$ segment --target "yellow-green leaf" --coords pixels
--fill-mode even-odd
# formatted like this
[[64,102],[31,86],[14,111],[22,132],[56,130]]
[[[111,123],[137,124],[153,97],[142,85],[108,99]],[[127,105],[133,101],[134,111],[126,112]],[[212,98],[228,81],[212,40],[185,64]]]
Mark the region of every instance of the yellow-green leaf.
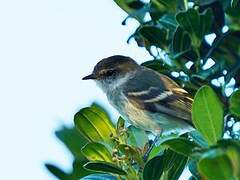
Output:
[[112,156],[108,149],[103,145],[104,144],[93,142],[91,142],[87,144],[81,149],[82,153],[88,160],[93,161],[99,160],[100,161],[112,162]]
[[77,113],[76,113],[74,117],[74,121],[75,125],[80,132],[88,139],[91,141],[98,142],[105,142],[111,145],[112,141],[112,140],[110,136],[112,135],[116,136],[116,131],[110,119],[103,115],[103,113],[101,110],[94,107],[88,107],[82,109]]

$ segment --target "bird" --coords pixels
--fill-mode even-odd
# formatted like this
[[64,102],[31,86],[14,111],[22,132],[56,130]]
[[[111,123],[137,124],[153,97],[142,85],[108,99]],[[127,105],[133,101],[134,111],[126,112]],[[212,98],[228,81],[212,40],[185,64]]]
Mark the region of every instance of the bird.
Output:
[[123,118],[127,120],[130,124],[147,132],[149,132],[156,136],[154,144],[160,136],[167,136],[173,134],[180,135],[194,130],[191,116],[191,112],[193,100],[188,92],[179,86],[177,83],[167,76],[146,67],[139,65],[136,61],[129,57],[121,55],[114,55],[100,60],[95,66],[91,74],[81,79],[86,80],[94,80],[106,95],[109,102],[119,113]]

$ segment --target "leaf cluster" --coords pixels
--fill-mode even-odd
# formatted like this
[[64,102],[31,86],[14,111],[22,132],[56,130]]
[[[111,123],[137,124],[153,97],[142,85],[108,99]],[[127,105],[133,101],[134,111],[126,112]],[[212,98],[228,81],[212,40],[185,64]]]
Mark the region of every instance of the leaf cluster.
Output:
[[191,173],[190,179],[224,180],[229,179],[240,179],[240,121],[239,123],[240,113],[240,2],[236,0],[151,0],[147,2],[139,0],[114,0],[118,6],[127,13],[127,17],[121,24],[127,25],[129,17],[139,22],[139,26],[129,38],[128,43],[133,39],[140,48],[144,48],[149,52],[153,59],[146,61],[142,65],[169,76],[176,81],[194,97],[192,108],[192,118],[196,131],[180,136],[172,136],[162,137],[158,145],[154,145],[147,160],[142,159],[151,144],[151,137],[143,131],[132,126],[126,126],[125,120],[120,117],[115,125],[103,108],[96,104],[82,109],[74,116],[75,127],[71,128],[64,127],[56,133],[57,137],[67,146],[74,158],[71,172],[66,172],[52,164],[46,164],[47,169],[60,179],[74,180],[79,179],[104,179],[177,180],[187,167]]

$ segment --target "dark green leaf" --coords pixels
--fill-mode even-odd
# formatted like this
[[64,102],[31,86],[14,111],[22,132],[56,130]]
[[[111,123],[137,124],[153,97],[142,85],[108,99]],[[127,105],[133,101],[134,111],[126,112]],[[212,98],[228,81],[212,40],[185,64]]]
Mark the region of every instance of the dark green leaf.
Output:
[[100,161],[112,162],[112,156],[110,152],[108,150],[103,144],[94,142],[91,142],[87,144],[81,149],[82,153],[88,160],[93,161],[99,160]]
[[143,179],[146,180],[158,180],[161,176],[163,172],[164,167],[163,156],[157,156],[148,161],[144,168],[143,173]]
[[178,24],[177,23],[174,16],[172,15],[167,14],[163,15],[159,20],[159,23],[163,26],[168,30],[174,31],[175,30],[176,30]]
[[69,178],[68,174],[66,173],[62,170],[54,165],[50,164],[45,164],[46,168],[59,179],[64,180],[68,180]]
[[168,71],[169,73],[168,69],[171,68],[168,64],[161,62],[164,60],[150,60],[152,61],[147,61],[142,64],[142,65],[154,70],[160,73],[166,74]]
[[170,149],[182,155],[186,156],[190,156],[194,148],[199,148],[199,146],[195,143],[193,141],[187,140],[189,139],[179,137],[179,138],[170,139],[166,141],[164,141],[161,145],[169,147]]
[[154,45],[162,49],[165,49],[167,47],[166,44],[166,37],[167,33],[165,29],[161,29],[153,26],[143,26],[143,27],[139,29],[139,33],[147,40],[150,45]]
[[201,5],[199,9],[200,12],[204,12],[206,10],[210,8],[211,9],[213,13],[213,17],[210,19],[214,20],[212,22],[212,28],[211,28],[213,33],[219,34],[220,33],[222,29],[225,24],[225,17],[224,10],[223,6],[220,1],[216,0],[210,0],[212,1],[206,0],[205,3],[201,3]]
[[211,9],[207,9],[204,13],[200,15],[200,27],[198,31],[198,35],[201,39],[205,36],[204,35],[209,33],[210,31],[210,29],[212,25],[213,17],[213,13]]
[[167,13],[171,13],[174,14],[177,10],[177,5],[176,0],[151,0],[150,9],[150,15],[154,21],[156,21],[163,15],[167,12]]
[[86,169],[98,172],[113,173],[113,174],[126,175],[126,172],[119,167],[114,164],[106,162],[100,161],[92,161],[94,162],[89,162],[84,165],[84,166]]
[[190,34],[193,46],[198,47],[200,43],[198,38],[201,38],[198,35],[200,24],[200,16],[197,10],[193,9],[189,9],[189,10],[185,12],[181,12],[177,14],[176,19],[179,24],[181,28],[188,32]]
[[[167,150],[167,152],[165,156],[166,160],[165,161],[165,166],[168,168],[165,168],[164,173],[164,178],[165,176],[167,180],[178,180],[182,173],[186,165],[188,158],[184,156],[179,154],[172,151]],[[169,165],[166,165],[167,164]]]
[[192,109],[192,114],[193,122],[198,131],[200,132],[210,145],[214,144],[222,137],[223,133],[223,108],[221,103],[214,91],[213,91],[211,87],[207,86],[202,86],[198,91],[195,96]]
[[82,161],[76,160],[75,159],[72,165],[72,171],[69,175],[70,179],[69,177],[69,180],[79,180],[81,178],[93,173],[92,171],[86,170],[83,166],[83,164],[87,163]]
[[187,32],[185,31],[180,27],[178,27],[174,35],[173,41],[172,42],[173,52],[176,54],[181,52],[185,52],[185,51],[190,49],[191,45],[191,40]]
[[229,105],[230,103],[229,109],[231,113],[238,117],[240,117],[240,90],[235,91],[232,95],[231,94]]

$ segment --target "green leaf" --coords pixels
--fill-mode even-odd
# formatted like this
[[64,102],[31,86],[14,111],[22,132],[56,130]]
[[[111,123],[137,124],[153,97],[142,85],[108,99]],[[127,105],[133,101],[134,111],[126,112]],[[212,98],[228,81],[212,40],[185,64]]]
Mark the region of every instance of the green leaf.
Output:
[[148,159],[151,159],[158,155],[162,154],[164,151],[165,149],[166,148],[160,145],[158,146],[154,145],[154,146],[149,155]]
[[70,178],[68,179],[73,180],[77,180],[88,175],[93,173],[92,171],[86,170],[83,166],[84,163],[85,165],[86,161],[74,160],[73,164],[72,165],[72,171],[69,175]]
[[233,180],[235,179],[233,175],[233,168],[229,159],[222,151],[216,150],[210,150],[210,151],[206,153],[202,159],[201,158],[198,164],[198,168],[201,175],[205,177],[205,179],[212,180],[224,180],[228,179],[229,180]]
[[143,27],[139,29],[139,33],[143,36],[145,40],[147,40],[150,45],[154,45],[162,49],[165,49],[167,47],[166,44],[166,39],[167,33],[165,29],[161,29],[153,26],[143,26]]
[[161,145],[165,146],[178,153],[185,156],[190,156],[194,148],[199,148],[199,146],[195,143],[193,141],[187,140],[189,139],[179,137],[179,138],[170,139],[166,141],[164,141]]
[[187,157],[170,150],[166,150],[164,154],[164,163],[165,165],[164,172],[163,176],[165,177],[164,179],[178,180],[182,173],[186,165],[188,159]]
[[148,137],[145,131],[135,127],[131,125],[131,126],[128,127],[128,131],[127,131],[129,136],[128,139],[128,143],[133,146],[136,147],[143,148],[148,141]]
[[192,45],[195,47],[199,47],[204,36],[204,35],[208,33],[212,25],[213,14],[211,9],[207,9],[203,14],[199,14],[199,13],[197,10],[193,9],[189,9],[189,10],[185,12],[181,12],[177,14],[176,19],[182,29],[189,33],[190,36],[192,41]]
[[48,164],[45,164],[45,167],[54,175],[59,179],[66,180],[69,178],[68,174],[64,172],[64,171],[54,165],[50,164],[46,163]]
[[[144,9],[144,5],[145,5],[142,1],[138,0],[114,0],[115,3],[129,15],[129,17],[132,17],[139,21],[141,23],[142,23],[144,16],[146,12],[147,11],[141,9]],[[123,25],[125,23],[124,21]]]
[[59,139],[64,143],[74,156],[74,157],[78,159],[79,157],[80,159],[82,158],[82,154],[81,154],[80,150],[88,141],[85,137],[80,134],[78,130],[74,127],[69,128],[64,126],[61,129],[56,131],[55,133],[58,138]]
[[204,36],[204,35],[209,33],[210,31],[211,26],[212,28],[213,17],[213,13],[211,9],[207,9],[204,13],[200,14],[200,26],[198,31],[198,35],[200,38],[201,40]]
[[75,125],[80,132],[81,132],[83,136],[87,138],[88,140],[96,142],[105,142],[109,144],[113,143],[111,138],[111,134],[112,135],[116,136],[116,131],[111,121],[105,116],[103,116],[103,112],[99,109],[97,109],[94,107],[88,107],[82,109],[77,113],[76,113],[74,117],[74,121]]
[[159,23],[163,26],[168,30],[174,31],[175,30],[176,30],[178,24],[177,23],[174,16],[172,15],[167,14],[163,15],[159,20]]
[[163,156],[157,156],[148,161],[144,168],[143,173],[143,179],[146,180],[158,180],[161,176],[163,172],[164,166],[163,160]]
[[213,91],[211,87],[207,86],[202,86],[198,91],[195,96],[192,108],[192,116],[193,122],[198,131],[200,132],[207,141],[209,145],[215,144],[222,137],[223,133],[223,122],[224,124],[223,115],[223,108],[221,103],[214,91]]
[[183,29],[189,33],[191,37],[193,46],[194,46],[198,47],[199,45],[198,33],[200,25],[200,16],[197,10],[193,9],[189,9],[189,10],[185,12],[181,12],[176,15],[176,19],[182,29]]
[[114,164],[108,162],[98,161],[92,161],[94,162],[89,162],[84,165],[84,166],[86,169],[98,172],[113,173],[113,174],[126,175],[126,172],[119,167]]
[[178,27],[174,35],[172,43],[173,50],[175,54],[182,52],[183,52],[190,49],[191,47],[191,40],[187,32],[185,31],[180,27]]
[[223,139],[218,142],[218,145],[220,148],[225,150],[225,154],[227,155],[230,160],[233,167],[234,174],[236,177],[240,177],[240,146],[240,140],[227,139]]
[[112,156],[110,152],[108,150],[103,144],[94,142],[91,142],[87,144],[81,149],[82,153],[88,160],[93,161],[99,160],[100,161],[112,162]]
[[230,103],[229,109],[232,114],[238,117],[240,117],[240,90],[235,91],[232,95],[231,94],[229,105]]

